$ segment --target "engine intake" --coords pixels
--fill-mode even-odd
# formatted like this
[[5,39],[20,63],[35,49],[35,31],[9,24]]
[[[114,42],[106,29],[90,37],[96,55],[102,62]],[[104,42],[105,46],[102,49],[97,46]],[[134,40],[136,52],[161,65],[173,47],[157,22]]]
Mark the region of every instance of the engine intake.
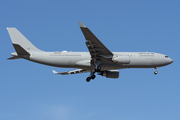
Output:
[[113,62],[124,64],[129,64],[130,62],[130,57],[128,56],[118,56],[114,55],[112,59]]
[[119,78],[119,71],[117,70],[106,70],[108,71],[104,71],[100,73],[101,76],[105,76],[107,78]]

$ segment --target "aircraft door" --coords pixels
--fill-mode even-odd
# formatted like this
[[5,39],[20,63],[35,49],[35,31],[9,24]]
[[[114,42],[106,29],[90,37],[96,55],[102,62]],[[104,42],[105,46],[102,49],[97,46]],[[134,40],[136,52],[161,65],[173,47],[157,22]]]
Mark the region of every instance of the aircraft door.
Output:
[[82,55],[81,53],[82,59],[85,59],[85,54],[83,53]]
[[137,59],[137,54],[135,54],[137,53],[133,54],[133,59]]
[[156,55],[158,59],[161,59],[161,55],[158,54]]
[[49,53],[47,52],[44,53],[44,58],[49,58]]

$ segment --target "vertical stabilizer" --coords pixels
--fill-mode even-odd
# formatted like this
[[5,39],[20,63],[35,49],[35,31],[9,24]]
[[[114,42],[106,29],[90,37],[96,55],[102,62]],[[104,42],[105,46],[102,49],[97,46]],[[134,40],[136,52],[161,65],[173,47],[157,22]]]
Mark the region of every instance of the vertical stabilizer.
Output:
[[35,47],[28,39],[15,28],[7,28],[9,34],[12,41],[13,45],[15,49],[18,54],[26,54],[26,52],[34,51],[38,51],[40,52],[41,50]]

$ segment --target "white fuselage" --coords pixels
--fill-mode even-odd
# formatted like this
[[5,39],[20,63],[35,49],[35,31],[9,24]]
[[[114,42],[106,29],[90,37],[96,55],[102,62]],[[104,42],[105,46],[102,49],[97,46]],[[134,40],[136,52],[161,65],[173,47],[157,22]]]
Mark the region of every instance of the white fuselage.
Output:
[[[91,64],[91,57],[89,53],[90,52],[30,52],[31,56],[28,58],[24,58],[26,59],[35,62],[47,65],[59,67],[70,68],[77,68],[86,69],[93,68],[96,66],[93,64]],[[151,68],[164,66],[169,64],[173,62],[173,60],[167,56],[166,56],[162,54],[149,52],[113,52],[114,55],[118,57],[128,56],[130,61],[130,62],[125,64],[116,62],[101,64],[102,70],[111,70],[115,69],[132,68]]]

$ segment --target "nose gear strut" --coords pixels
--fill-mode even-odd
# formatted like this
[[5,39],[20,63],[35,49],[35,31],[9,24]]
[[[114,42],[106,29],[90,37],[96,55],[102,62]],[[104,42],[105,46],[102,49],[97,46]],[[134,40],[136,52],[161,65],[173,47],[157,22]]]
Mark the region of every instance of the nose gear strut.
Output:
[[154,74],[156,75],[158,73],[157,68],[156,66],[155,69]]

